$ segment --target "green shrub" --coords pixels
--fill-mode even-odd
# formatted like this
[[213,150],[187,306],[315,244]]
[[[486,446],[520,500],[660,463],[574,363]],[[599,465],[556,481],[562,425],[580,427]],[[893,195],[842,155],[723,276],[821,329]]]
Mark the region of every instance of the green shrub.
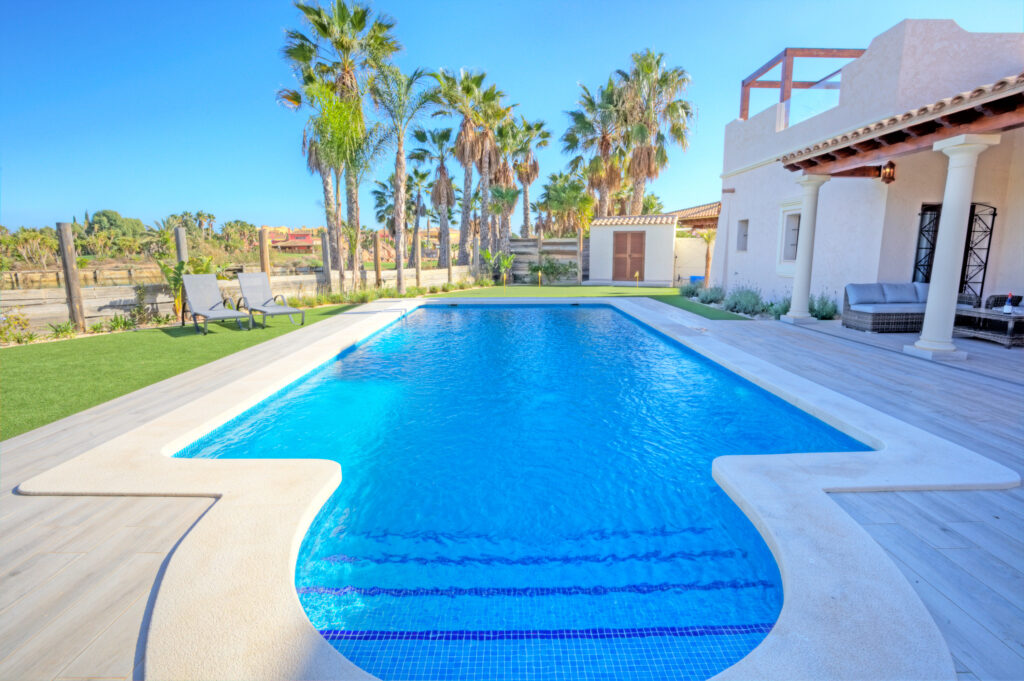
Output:
[[725,298],[723,288],[715,286],[716,287],[702,288],[698,294],[698,301],[704,304],[719,303]]
[[773,316],[777,321],[782,316],[788,313],[791,305],[791,299],[789,296],[778,301],[776,301],[766,305],[765,311]]
[[838,306],[833,298],[824,294],[809,297],[809,311],[812,316],[820,320],[833,320],[838,312]]
[[27,330],[29,325],[28,319],[21,310],[20,308],[13,308],[0,315],[0,341],[5,342],[18,342],[17,337],[24,334]]
[[133,288],[135,296],[135,303],[129,313],[132,320],[138,325],[143,324],[149,321],[151,317],[150,311],[146,305],[146,288],[142,285],[135,285]]
[[102,322],[98,322],[93,324],[88,327],[88,332],[94,334],[101,333],[105,331],[105,324]]
[[115,314],[108,322],[109,329],[112,331],[117,331],[130,330],[136,328],[137,324],[132,317]]
[[689,298],[697,297],[702,289],[702,285],[690,282],[682,285],[679,289],[681,296]]
[[723,303],[723,308],[728,311],[754,316],[760,313],[765,309],[765,304],[761,297],[760,293],[755,289],[744,287],[731,290]]
[[539,273],[549,285],[559,280],[574,276],[577,272],[577,267],[575,262],[560,262],[550,257],[546,257],[540,264],[532,262],[529,266],[530,273],[535,276]]
[[59,324],[48,324],[52,330],[51,337],[56,339],[65,338],[73,338],[76,334],[76,330],[73,322],[69,320]]
[[440,292],[440,288],[437,286],[430,286],[428,290],[430,294],[435,294]]
[[458,289],[463,290],[469,287],[470,285],[465,279],[459,281],[457,285]]
[[29,331],[15,334],[13,338],[13,341],[18,344],[27,344],[36,341],[39,337],[37,333]]

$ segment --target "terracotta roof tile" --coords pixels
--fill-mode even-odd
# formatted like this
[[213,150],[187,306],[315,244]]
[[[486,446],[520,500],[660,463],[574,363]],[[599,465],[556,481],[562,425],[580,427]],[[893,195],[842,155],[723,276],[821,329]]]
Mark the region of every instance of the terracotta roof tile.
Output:
[[677,222],[678,218],[675,214],[654,214],[650,215],[641,215],[609,216],[592,219],[591,226],[612,226],[621,225],[625,226],[642,225],[673,225]]
[[717,201],[670,212],[679,219],[684,220],[688,219],[711,218],[716,218],[720,215],[721,209],[721,201]]
[[988,101],[1001,98],[1010,94],[1024,92],[1024,72],[983,86],[948,97],[918,108],[893,116],[888,117],[787,153],[777,159],[786,164],[823,153],[833,148],[844,147],[854,142],[867,140],[942,116],[973,107]]

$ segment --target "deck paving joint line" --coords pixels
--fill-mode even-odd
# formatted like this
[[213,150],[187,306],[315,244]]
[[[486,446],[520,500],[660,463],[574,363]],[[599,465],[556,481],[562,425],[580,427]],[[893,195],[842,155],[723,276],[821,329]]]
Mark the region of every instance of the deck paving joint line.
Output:
[[[169,678],[368,678],[321,637],[298,605],[293,584],[295,555],[304,532],[340,480],[339,466],[324,460],[181,460],[160,454],[210,431],[374,332],[433,300],[375,302],[318,324],[283,337],[275,349],[302,348],[302,352],[262,366],[250,374],[204,391],[196,387],[197,398],[18,485],[19,493],[210,496],[218,499],[185,536],[168,562],[151,617],[146,650],[148,675]],[[684,311],[625,298],[484,300],[454,299],[477,305],[582,303],[611,306],[878,450],[848,454],[784,454],[767,457],[726,456],[715,460],[711,474],[760,530],[779,564],[786,596],[780,618],[760,646],[716,678],[784,679],[842,675],[908,679],[956,678],[947,646],[923,604],[885,552],[826,492],[1012,487],[1021,481],[1014,471],[749,354],[708,333],[683,333],[713,325]],[[230,357],[235,362],[264,355],[257,345]],[[216,555],[219,574],[201,570]],[[251,587],[241,595],[234,587],[241,579]],[[231,652],[243,648],[251,652],[243,657]]]

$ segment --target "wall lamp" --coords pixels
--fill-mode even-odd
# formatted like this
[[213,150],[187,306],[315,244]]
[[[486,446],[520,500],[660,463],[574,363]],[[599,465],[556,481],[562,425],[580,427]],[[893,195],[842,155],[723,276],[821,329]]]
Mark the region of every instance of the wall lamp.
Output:
[[882,182],[887,185],[895,181],[896,177],[895,172],[896,166],[891,160],[880,168],[880,174],[879,176]]

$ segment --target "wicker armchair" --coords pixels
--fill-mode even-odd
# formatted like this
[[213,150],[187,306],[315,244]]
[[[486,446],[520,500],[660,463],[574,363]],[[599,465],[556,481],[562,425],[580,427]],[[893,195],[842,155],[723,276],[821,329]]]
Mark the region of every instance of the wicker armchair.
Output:
[[[984,307],[987,309],[1001,308],[1005,305],[1007,297],[1006,295],[991,295],[986,299]],[[1021,295],[1014,295],[1012,298],[1012,305],[1016,307],[1021,305],[1022,297]]]

